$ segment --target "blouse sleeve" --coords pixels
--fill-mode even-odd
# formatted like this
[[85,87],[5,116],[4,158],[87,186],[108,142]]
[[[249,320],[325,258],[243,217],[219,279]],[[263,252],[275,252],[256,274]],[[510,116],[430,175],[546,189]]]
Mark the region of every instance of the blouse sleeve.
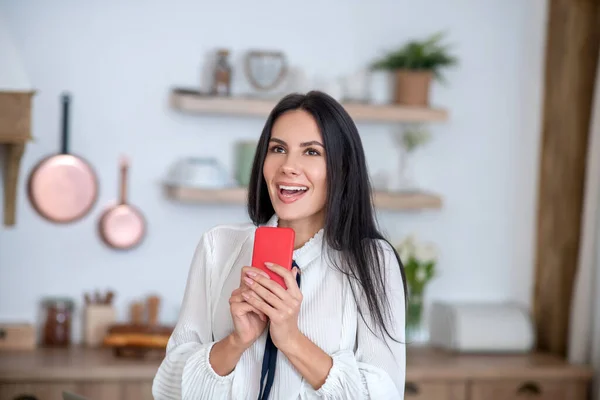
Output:
[[210,287],[213,257],[211,252],[212,245],[209,233],[204,233],[196,249],[192,260],[180,313],[176,325],[167,345],[166,356],[160,365],[153,381],[152,392],[154,400],[193,399],[221,399],[230,398],[230,393],[234,371],[226,376],[220,376],[212,368],[209,362],[210,351],[215,342],[212,337]]
[[[372,332],[359,315],[357,330],[357,339],[355,351],[345,350],[332,354],[333,364],[324,384],[315,392],[319,397],[327,399],[404,399],[406,360],[405,337],[405,305],[403,281],[399,265],[394,253],[389,244],[385,243],[382,262],[387,276],[385,281],[388,291],[391,317],[388,329],[396,341],[392,340],[387,336],[382,340],[380,330],[374,329],[377,335]],[[366,300],[362,299],[361,305],[366,321],[370,321]]]

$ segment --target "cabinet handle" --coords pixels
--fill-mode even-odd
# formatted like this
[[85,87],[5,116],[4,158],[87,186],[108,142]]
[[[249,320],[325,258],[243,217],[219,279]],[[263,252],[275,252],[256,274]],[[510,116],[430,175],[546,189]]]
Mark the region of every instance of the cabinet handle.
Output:
[[419,389],[417,384],[413,382],[407,382],[405,385],[405,390],[406,394],[411,395],[418,395],[419,393]]
[[541,394],[541,390],[538,384],[534,382],[525,382],[518,388],[517,393],[520,394],[532,394],[537,395]]
[[30,395],[20,395],[16,397],[15,396],[14,400],[38,400],[38,398],[34,396]]

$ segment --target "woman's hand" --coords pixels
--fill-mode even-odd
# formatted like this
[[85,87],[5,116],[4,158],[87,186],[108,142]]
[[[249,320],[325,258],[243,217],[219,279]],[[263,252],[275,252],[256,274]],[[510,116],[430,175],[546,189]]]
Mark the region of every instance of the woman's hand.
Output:
[[257,310],[263,312],[270,320],[270,332],[274,345],[283,351],[294,344],[301,334],[298,328],[298,316],[303,297],[296,281],[296,274],[300,272],[295,268],[291,271],[275,264],[266,263],[267,267],[282,277],[287,286],[287,290],[275,282],[261,274],[257,268],[248,268],[243,271],[247,275],[243,277],[249,290],[241,292],[242,297]]
[[[267,318],[264,313],[258,310],[253,306],[247,302],[243,296],[243,293],[250,290],[247,285],[243,284],[243,278],[240,287],[233,291],[229,300],[230,306],[230,311],[234,326],[234,331],[232,335],[236,345],[245,348],[249,348],[262,333],[266,326]],[[266,276],[268,280],[268,275],[259,270],[263,277]],[[241,276],[245,276],[244,269]]]

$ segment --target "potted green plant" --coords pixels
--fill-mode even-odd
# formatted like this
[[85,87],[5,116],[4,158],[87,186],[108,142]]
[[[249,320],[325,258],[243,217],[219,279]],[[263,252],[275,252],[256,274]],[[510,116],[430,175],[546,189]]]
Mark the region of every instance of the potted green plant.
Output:
[[428,106],[431,81],[435,78],[444,81],[441,71],[443,68],[452,66],[457,63],[457,58],[449,53],[448,46],[441,43],[445,35],[440,32],[420,41],[414,40],[408,42],[400,48],[390,52],[372,64],[372,70],[387,70],[394,74],[395,81],[394,96],[394,103],[415,106]]

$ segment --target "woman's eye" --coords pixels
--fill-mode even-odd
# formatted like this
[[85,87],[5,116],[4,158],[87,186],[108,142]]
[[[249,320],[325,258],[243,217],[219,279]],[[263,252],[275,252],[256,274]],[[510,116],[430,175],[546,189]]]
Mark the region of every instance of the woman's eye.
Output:
[[271,152],[278,153],[278,152],[282,152],[285,150],[280,146],[276,145],[276,146],[271,147]]
[[313,156],[317,156],[321,154],[316,150],[314,149],[307,149],[307,154]]

